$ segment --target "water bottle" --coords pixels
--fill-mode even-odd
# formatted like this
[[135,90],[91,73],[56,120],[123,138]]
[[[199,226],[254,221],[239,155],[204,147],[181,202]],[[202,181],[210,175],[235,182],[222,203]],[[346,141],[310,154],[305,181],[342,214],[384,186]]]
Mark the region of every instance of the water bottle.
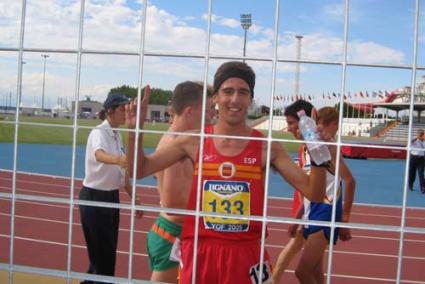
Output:
[[301,111],[297,112],[299,119],[298,128],[299,128],[305,142],[309,151],[309,155],[314,162],[319,165],[332,159],[328,148],[326,145],[313,143],[317,141],[321,141],[316,131],[316,124],[314,120],[306,115],[304,110],[299,110]]

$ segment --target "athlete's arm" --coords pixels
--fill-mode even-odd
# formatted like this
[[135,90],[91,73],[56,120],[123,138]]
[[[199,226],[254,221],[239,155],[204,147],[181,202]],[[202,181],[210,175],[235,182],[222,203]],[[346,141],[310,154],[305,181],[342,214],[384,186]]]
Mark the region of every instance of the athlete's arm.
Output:
[[[342,222],[349,223],[351,211],[354,198],[355,188],[356,183],[354,178],[351,172],[345,162],[342,156],[340,158],[340,174],[341,178],[344,182],[345,186],[345,192],[344,196],[343,209]],[[351,239],[351,230],[348,228],[340,227],[339,238],[343,241],[347,241]]]
[[[131,177],[133,176],[134,168],[133,169],[135,152],[136,136],[135,132],[129,132],[128,134],[127,145],[128,171]],[[126,118],[126,124],[129,129],[135,129],[137,122],[137,102],[138,101],[134,100],[125,106]],[[141,102],[140,107],[139,128],[142,129],[143,128],[147,113],[147,109],[150,97],[150,87],[151,86],[147,85],[144,90],[144,95]],[[143,159],[144,154],[143,151],[143,133],[139,133],[137,155],[138,159],[137,163],[139,164],[139,159]],[[139,167],[137,167],[136,179],[140,177],[141,173],[139,173]]]
[[300,191],[307,199],[316,202],[320,202],[323,200],[325,192],[325,185],[326,169],[323,167],[318,167],[312,166],[309,176],[294,163],[292,159],[279,142],[273,142],[271,152],[271,162],[274,167],[289,184]]
[[184,158],[189,158],[193,161],[195,160],[196,150],[198,146],[199,142],[199,138],[195,136],[179,136],[170,143],[168,144],[166,148],[162,148],[157,150],[151,154],[146,156],[142,150],[141,153],[138,157],[137,164],[137,178],[142,178],[150,175],[166,168],[170,167],[171,165]]
[[343,222],[349,222],[352,206],[354,199],[355,190],[356,182],[350,170],[346,164],[342,156],[340,158],[340,175],[344,182],[345,186],[343,210],[343,216],[342,218]]
[[[198,145],[193,141],[198,139],[197,137],[185,136],[180,136],[170,143],[167,148],[161,149],[156,151],[149,156],[145,156],[143,149],[143,134],[140,132],[138,141],[137,162],[137,167],[136,178],[143,178],[168,167],[179,160],[187,156],[193,159],[197,150],[192,148]],[[133,129],[136,127],[137,115],[137,101],[133,101],[126,105],[126,121],[127,127]],[[133,174],[133,170],[136,136],[134,132],[130,132],[128,136],[128,169],[131,177]],[[146,118],[148,104],[150,96],[150,87],[146,86],[140,109],[139,125],[142,129]]]

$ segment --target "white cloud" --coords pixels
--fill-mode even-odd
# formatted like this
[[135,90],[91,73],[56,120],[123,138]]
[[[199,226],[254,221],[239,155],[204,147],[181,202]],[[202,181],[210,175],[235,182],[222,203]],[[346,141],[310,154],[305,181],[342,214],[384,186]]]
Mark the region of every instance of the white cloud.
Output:
[[67,48],[68,49],[77,47],[78,37],[78,26],[80,7],[80,1],[70,1],[66,5],[62,5],[58,1],[50,0],[44,1],[29,1],[27,7],[25,23],[25,47]]
[[[129,51],[138,52],[141,33],[141,10],[134,10],[127,6],[125,1],[91,1],[86,0],[83,47],[92,49]],[[28,2],[25,41],[25,47],[59,48],[76,49],[78,41],[80,1],[74,0],[65,2],[52,0]],[[206,37],[206,29],[191,25],[189,21],[194,21],[193,17],[179,17],[150,3],[147,9],[147,22],[145,44],[145,51],[192,53],[201,54],[205,51]],[[88,66],[100,68],[98,74],[92,74],[84,78],[81,94],[89,94],[101,101],[108,89],[117,85],[102,74],[109,73],[118,66],[122,67],[116,70],[118,81],[123,83],[136,82],[138,57],[127,57],[84,55],[82,62]],[[190,60],[166,59],[158,57],[145,58],[145,75],[159,87],[172,89],[174,84],[184,79],[203,79],[203,59]],[[213,55],[241,56],[243,47],[243,33],[238,19],[212,15],[212,20],[216,25],[236,30],[233,34],[223,34],[218,28],[212,31],[210,51]],[[305,33],[302,42],[302,58],[314,60],[342,60],[343,39],[324,33]],[[403,53],[375,42],[365,42],[356,40],[349,43],[349,59],[353,62],[402,64],[405,59]],[[11,0],[11,5],[5,1],[0,4],[0,46],[17,46],[19,31],[20,5]],[[273,57],[274,49],[274,29],[253,24],[248,32],[247,56]],[[48,68],[47,72],[48,84],[46,95],[73,97],[75,74],[70,76],[57,73]],[[295,59],[296,43],[293,32],[280,35],[278,54],[280,58]],[[25,66],[25,93],[33,92],[35,97],[41,92],[41,73]],[[1,68],[1,83],[8,85],[8,89],[16,90],[15,68]],[[270,80],[270,63],[260,63],[254,66],[260,80]],[[341,17],[343,5],[330,5],[323,8],[323,15],[336,18]],[[52,54],[49,61],[76,67],[75,55],[60,59],[58,54]],[[292,73],[294,68],[281,66],[280,73]],[[271,82],[265,83],[259,82],[258,86],[268,86]],[[289,80],[284,78],[276,78],[283,83]],[[309,71],[303,68],[302,72]]]
[[234,19],[228,18],[221,18],[219,22],[220,25],[232,28],[238,28],[240,26],[240,22]]
[[116,87],[115,85],[109,84],[98,84],[96,85],[89,86],[85,87],[82,87],[80,91],[80,99],[84,99],[86,95],[90,96],[91,100],[96,101],[102,102],[106,99],[106,95],[107,95],[110,89]]
[[323,17],[325,17],[328,19],[334,20],[337,21],[344,21],[345,3],[339,3],[337,4],[332,4],[324,5],[322,8]]
[[[240,27],[240,21],[233,18],[227,18],[213,14],[212,13],[211,18],[212,23],[222,26],[230,28],[236,28]],[[208,20],[208,14],[203,14],[202,17],[204,20]]]
[[349,60],[356,62],[374,64],[403,64],[405,58],[404,54],[400,51],[395,50],[384,46],[374,42],[366,42],[354,41],[349,44]]
[[2,46],[10,47],[18,45],[19,33],[19,20],[20,16],[21,8],[20,2],[16,1],[4,1],[0,3],[0,31],[1,37],[0,41]]
[[[396,50],[374,42],[365,42],[358,40],[348,42],[348,59],[350,62],[374,64],[403,64],[404,60],[405,60],[403,52]],[[326,34],[314,33],[304,35],[301,44],[301,59],[318,60],[341,61],[343,58],[343,39]],[[283,58],[294,59],[296,52],[296,40],[293,34],[288,33],[283,36],[279,48],[279,56]]]
[[[56,75],[51,73],[46,73],[45,81],[44,106],[49,107],[53,106],[57,101],[57,97],[67,97],[71,101],[74,97],[74,90],[75,88],[73,80],[69,80],[69,78],[61,76]],[[21,103],[25,106],[35,106],[41,107],[42,101],[42,85],[43,73],[32,72],[32,73],[23,73]],[[14,100],[15,96],[16,85],[13,92]]]
[[253,25],[249,28],[249,32],[255,35],[259,34],[263,32],[263,28],[260,26],[255,24],[251,24]]

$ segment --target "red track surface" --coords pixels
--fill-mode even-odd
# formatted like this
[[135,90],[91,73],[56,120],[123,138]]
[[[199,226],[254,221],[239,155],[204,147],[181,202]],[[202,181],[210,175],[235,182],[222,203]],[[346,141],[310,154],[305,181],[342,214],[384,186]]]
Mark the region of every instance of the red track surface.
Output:
[[[55,202],[43,202],[18,199],[15,208],[15,231],[13,264],[43,268],[67,270],[67,245],[68,239],[69,205]],[[334,248],[332,271],[332,283],[395,283],[398,258],[400,233],[357,229],[352,230],[353,238],[350,242],[339,242]],[[406,233],[404,236],[401,283],[425,283],[425,239],[424,234]],[[17,174],[17,194],[63,198],[70,198],[70,180],[42,176]],[[135,219],[132,278],[149,280],[149,273],[145,245],[145,237],[157,214],[153,212],[146,212],[141,220]],[[399,226],[401,222],[401,209],[397,208],[354,205],[351,222],[374,225],[386,225]],[[73,216],[72,239],[72,259],[71,270],[77,272],[85,272],[87,268],[87,258],[85,244],[80,226],[78,209],[76,205],[72,212]],[[130,212],[121,208],[121,218],[116,275],[120,277],[128,277],[129,246],[130,236]],[[0,263],[9,263],[11,199],[0,198],[0,255]],[[274,262],[287,241],[286,224],[268,223],[269,236],[266,241],[266,246]],[[268,215],[286,217],[290,215],[290,201],[279,199],[269,199]],[[415,209],[408,209],[406,213],[406,226],[425,228],[425,210]],[[159,204],[158,196],[155,190],[144,188],[138,188],[145,205]],[[0,192],[11,193],[13,175],[9,172],[0,172]],[[297,262],[296,258],[284,276],[285,283],[297,283],[293,271]],[[74,196],[76,199],[82,183],[78,180],[75,185]],[[130,202],[126,194],[121,193],[121,203]]]

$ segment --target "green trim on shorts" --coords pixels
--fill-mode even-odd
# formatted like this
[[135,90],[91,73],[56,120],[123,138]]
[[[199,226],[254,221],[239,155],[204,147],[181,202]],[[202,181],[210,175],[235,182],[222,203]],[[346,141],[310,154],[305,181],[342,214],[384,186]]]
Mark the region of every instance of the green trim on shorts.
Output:
[[[163,238],[151,229],[147,235],[147,249],[150,269],[154,271],[162,271],[167,270],[171,268],[177,267],[180,263],[173,261],[169,260],[173,243]],[[172,222],[168,220],[162,216],[158,216],[155,223],[157,226],[170,234],[176,237],[180,237],[182,226]]]

